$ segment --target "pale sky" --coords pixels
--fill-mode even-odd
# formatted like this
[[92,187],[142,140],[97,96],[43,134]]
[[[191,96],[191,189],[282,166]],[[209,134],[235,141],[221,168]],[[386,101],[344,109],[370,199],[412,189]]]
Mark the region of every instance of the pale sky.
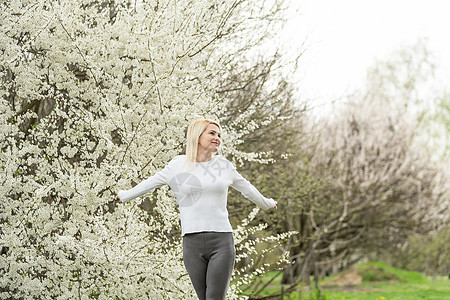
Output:
[[289,11],[291,20],[281,34],[286,47],[297,47],[306,40],[308,47],[300,62],[300,69],[295,78],[301,88],[301,96],[315,99],[315,103],[326,103],[362,85],[364,81],[367,68],[374,64],[375,59],[386,59],[390,53],[405,46],[412,45],[420,39],[427,38],[429,47],[436,59],[439,69],[437,80],[450,87],[450,1],[442,0],[379,0],[375,1],[361,0],[291,0],[293,8]]

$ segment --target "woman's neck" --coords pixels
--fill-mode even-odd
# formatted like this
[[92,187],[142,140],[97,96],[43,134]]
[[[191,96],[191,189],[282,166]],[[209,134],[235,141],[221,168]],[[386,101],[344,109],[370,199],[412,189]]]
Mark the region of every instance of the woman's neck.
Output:
[[203,151],[199,150],[198,152],[197,150],[196,162],[207,162],[211,160],[212,158],[212,152],[208,151]]

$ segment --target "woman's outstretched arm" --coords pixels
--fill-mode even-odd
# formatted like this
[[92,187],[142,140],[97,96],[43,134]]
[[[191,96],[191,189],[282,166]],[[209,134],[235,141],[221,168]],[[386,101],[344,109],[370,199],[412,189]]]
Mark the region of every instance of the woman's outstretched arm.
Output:
[[153,192],[153,190],[166,184],[170,181],[171,174],[172,162],[170,162],[164,169],[158,172],[154,175],[146,179],[132,188],[128,190],[120,190],[115,198],[117,200],[122,203],[124,203],[142,195]]
[[256,204],[263,209],[268,209],[273,208],[277,209],[277,202],[270,198],[265,197],[247,180],[243,176],[237,172],[237,171],[233,166],[233,182],[231,185],[231,187],[239,191],[242,195],[250,200]]

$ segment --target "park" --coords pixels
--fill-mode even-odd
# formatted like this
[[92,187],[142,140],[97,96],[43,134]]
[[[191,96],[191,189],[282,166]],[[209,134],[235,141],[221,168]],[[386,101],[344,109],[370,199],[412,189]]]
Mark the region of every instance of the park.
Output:
[[231,0],[140,0],[22,1],[1,1],[0,7],[0,299],[198,299],[183,262],[182,227],[175,192],[165,185],[124,204],[115,200],[118,191],[130,189],[163,169],[174,158],[185,153],[188,125],[201,117],[221,123],[221,154],[262,194],[275,201],[278,209],[262,210],[233,188],[228,191],[227,214],[233,230],[236,256],[226,299],[349,299],[376,300],[450,299],[450,193],[449,175],[450,87],[426,89],[435,79],[436,64],[424,39],[396,50],[368,69],[364,86],[347,94],[332,109],[316,113],[314,99],[301,98],[302,89],[289,76],[302,67],[305,47],[287,51],[273,42],[285,21],[289,1]]

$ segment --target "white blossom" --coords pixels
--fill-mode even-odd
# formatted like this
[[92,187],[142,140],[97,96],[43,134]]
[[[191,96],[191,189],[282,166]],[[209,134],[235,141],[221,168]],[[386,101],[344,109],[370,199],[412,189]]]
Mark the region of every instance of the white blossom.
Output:
[[[253,37],[264,32],[251,10],[267,13],[256,0],[244,1],[239,8],[235,1],[226,0],[219,3],[208,1],[114,1],[114,7],[99,1],[38,1],[8,1],[0,4],[0,149],[0,251],[0,298],[105,299],[195,299],[195,294],[181,259],[181,237],[172,235],[178,229],[178,217],[172,195],[167,188],[160,189],[155,195],[148,195],[157,203],[151,215],[139,207],[144,198],[123,206],[112,202],[116,192],[156,172],[181,151],[187,125],[198,117],[218,117],[225,108],[226,101],[216,94],[217,86],[230,61],[237,60]],[[262,158],[256,153],[239,153],[232,149],[243,134],[260,125],[251,123],[241,133],[230,130],[227,138],[230,146],[227,153],[246,159]],[[238,283],[229,288],[230,299],[238,299]],[[244,225],[237,234],[242,241],[246,230]],[[252,253],[254,244],[244,246]],[[249,231],[261,230],[263,226]]]

